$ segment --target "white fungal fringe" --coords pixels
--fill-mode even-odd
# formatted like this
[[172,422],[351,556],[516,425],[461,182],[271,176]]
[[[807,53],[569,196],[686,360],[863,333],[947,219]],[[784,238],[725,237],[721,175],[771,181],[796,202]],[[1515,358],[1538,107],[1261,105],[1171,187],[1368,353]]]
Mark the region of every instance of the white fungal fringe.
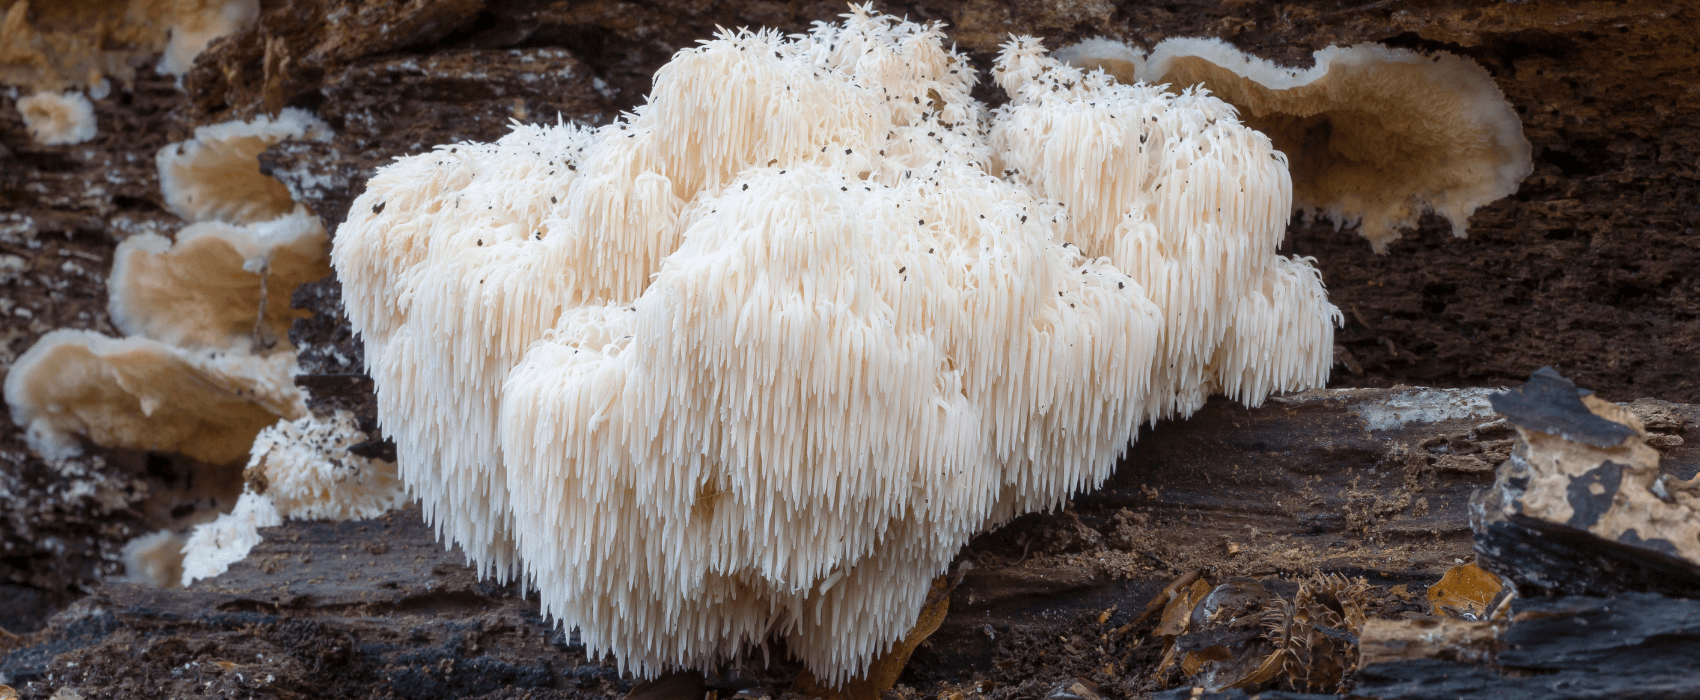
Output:
[[1087,78],[1047,57],[1030,38],[1011,44],[994,75],[1016,99],[992,115],[968,95],[977,76],[936,27],[900,21],[867,8],[789,39],[771,31],[727,33],[681,53],[658,73],[649,104],[608,127],[522,126],[496,143],[443,146],[380,170],[338,234],[333,259],[378,392],[380,422],[397,445],[400,474],[443,536],[462,547],[485,575],[523,575],[538,588],[545,611],[641,675],[712,665],[777,634],[819,678],[835,685],[858,675],[912,626],[933,579],[972,535],[1102,483],[1143,422],[1191,410],[1216,390],[1255,404],[1271,391],[1312,387],[1326,379],[1335,313],[1309,263],[1275,256],[1292,196],[1284,161],[1217,100]]

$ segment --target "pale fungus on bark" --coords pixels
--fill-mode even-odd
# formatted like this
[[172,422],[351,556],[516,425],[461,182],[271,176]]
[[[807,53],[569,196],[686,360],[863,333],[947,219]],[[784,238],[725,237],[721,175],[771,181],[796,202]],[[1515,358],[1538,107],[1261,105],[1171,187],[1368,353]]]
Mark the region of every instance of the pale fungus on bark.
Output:
[[287,306],[295,286],[328,275],[327,235],[317,217],[284,196],[280,204],[252,180],[283,186],[258,173],[257,152],[283,138],[323,135],[324,124],[304,112],[287,110],[279,118],[219,124],[199,129],[194,143],[166,146],[160,157],[162,186],[168,198],[191,204],[183,216],[204,220],[180,230],[174,239],[143,233],[119,243],[108,282],[110,316],[126,338],[110,338],[91,331],[60,330],[45,335],[15,363],[6,379],[5,396],[17,424],[27,427],[32,446],[48,456],[75,454],[84,438],[100,446],[174,452],[216,464],[241,460],[259,430],[282,419],[296,420],[307,413],[302,392],[292,384],[296,357],[286,337],[288,324],[300,314]]
[[16,106],[32,139],[40,145],[66,145],[87,142],[99,133],[91,102],[80,91],[60,92],[39,92],[17,100]]
[[909,23],[857,6],[844,22],[788,38],[773,32],[729,32],[680,53],[657,74],[649,103],[607,127],[521,126],[496,143],[445,145],[381,169],[352,208],[331,254],[378,393],[379,422],[396,444],[401,477],[439,530],[490,575],[520,575],[538,588],[544,611],[641,675],[715,664],[776,636],[828,685],[855,677],[910,629],[935,578],[972,535],[1102,483],[1143,423],[1194,410],[1210,392],[1225,391],[1253,405],[1270,392],[1315,387],[1327,377],[1335,312],[1308,262],[1275,256],[1291,203],[1285,160],[1218,99],[1117,84],[1050,59],[1033,39],[1011,41],[994,73],[1014,101],[992,113],[968,95],[978,76],[935,25]]
[[240,29],[259,18],[258,0],[118,0],[95,2],[61,2],[17,0],[0,4],[0,84],[22,86],[41,91],[56,91],[74,87],[95,88],[107,79],[126,85],[134,83],[136,69],[152,62],[160,73],[182,77],[211,42]]
[[1470,59],[1444,52],[1424,53],[1372,44],[1325,48],[1313,53],[1314,65],[1309,69],[1286,68],[1246,54],[1216,38],[1173,38],[1156,44],[1148,56],[1122,43],[1098,38],[1059,50],[1075,66],[1106,69],[1121,81],[1168,85],[1174,91],[1200,86],[1237,109],[1243,123],[1267,134],[1291,162],[1295,209],[1331,220],[1337,228],[1354,225],[1379,253],[1404,230],[1414,229],[1421,215],[1430,211],[1450,221],[1455,236],[1466,236],[1469,217],[1480,207],[1514,193],[1532,170],[1531,147],[1523,135],[1519,118],[1487,71]]
[[258,155],[283,140],[326,140],[332,134],[327,124],[304,110],[284,107],[275,118],[263,115],[247,121],[230,121],[197,128],[191,140],[162,147],[156,157],[161,189],[170,211],[189,222],[218,221],[239,225],[261,222],[289,214],[298,207],[285,185],[259,171]]
[[14,421],[23,428],[32,448],[50,459],[79,453],[81,437],[106,447],[173,452],[211,463],[227,463],[242,458],[256,432],[282,417],[295,418],[305,414],[300,392],[288,380],[294,357],[280,353],[264,357],[246,354],[190,351],[144,337],[113,338],[85,330],[62,329],[46,334],[16,361],[6,378],[4,393]]
[[290,308],[290,295],[297,286],[329,275],[328,238],[319,218],[300,208],[288,215],[244,227],[215,221],[193,224],[178,232],[174,240],[146,233],[130,237],[116,247],[109,285],[109,309],[113,325],[128,335],[150,337],[178,347],[238,349],[259,352],[287,343],[289,323],[307,313]]
[[195,60],[213,40],[233,33],[256,20],[260,11],[259,0],[178,0],[174,4],[174,20],[169,30],[169,39],[163,49],[158,68],[159,72],[180,77],[192,68]]
[[367,434],[356,427],[352,413],[338,410],[327,418],[308,416],[292,421],[281,421],[261,431],[252,444],[245,474],[246,488],[231,513],[221,515],[211,523],[196,526],[182,548],[181,586],[223,573],[262,540],[259,528],[280,525],[285,518],[339,521],[377,517],[400,504],[405,496],[393,463],[352,454],[348,449],[369,439]]

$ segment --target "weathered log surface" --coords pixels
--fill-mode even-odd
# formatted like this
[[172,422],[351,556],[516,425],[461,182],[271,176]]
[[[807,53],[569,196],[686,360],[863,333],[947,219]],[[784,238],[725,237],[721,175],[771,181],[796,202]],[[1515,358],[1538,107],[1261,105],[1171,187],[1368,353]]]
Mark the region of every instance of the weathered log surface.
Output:
[[[1311,392],[1248,409],[1218,399],[1190,420],[1148,428],[1108,482],[1064,512],[1029,516],[972,542],[961,558],[976,562],[954,595],[946,622],[914,655],[902,682],[925,694],[966,682],[987,682],[1013,696],[1078,677],[1116,696],[1138,692],[1154,646],[1129,637],[1107,642],[1108,632],[1131,621],[1156,591],[1182,571],[1200,569],[1213,581],[1235,576],[1274,578],[1338,572],[1418,589],[1472,554],[1466,506],[1470,492],[1491,482],[1491,471],[1456,466],[1463,457],[1494,459],[1502,430],[1480,390],[1397,389]],[[44,697],[60,686],[76,687],[85,697],[345,697],[509,697],[529,687],[546,697],[611,697],[630,688],[611,663],[591,661],[571,637],[545,623],[516,587],[478,581],[457,551],[444,551],[413,509],[375,520],[344,523],[293,522],[265,531],[265,541],[228,573],[179,591],[106,583],[0,662],[0,669],[27,698]],[[770,669],[747,668],[709,679],[725,697],[746,684],[785,687],[796,668],[781,662]],[[1680,450],[1666,461],[1693,470],[1691,452]]]

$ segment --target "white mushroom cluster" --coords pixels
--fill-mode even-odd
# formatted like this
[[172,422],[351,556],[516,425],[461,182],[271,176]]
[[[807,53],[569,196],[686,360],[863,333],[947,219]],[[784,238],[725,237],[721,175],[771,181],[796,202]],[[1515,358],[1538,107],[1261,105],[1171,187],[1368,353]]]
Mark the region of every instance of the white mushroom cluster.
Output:
[[392,462],[350,454],[349,448],[367,440],[369,436],[357,428],[352,413],[340,410],[327,417],[311,415],[293,421],[283,420],[263,429],[253,441],[245,473],[246,485],[232,512],[219,515],[213,522],[196,526],[175,556],[181,561],[175,570],[183,586],[224,573],[230,565],[241,560],[263,539],[258,529],[281,525],[284,519],[348,520],[378,517],[401,503],[404,493]]
[[1201,94],[1174,95],[1060,64],[1030,38],[1010,42],[994,70],[1011,103],[991,111],[968,94],[978,76],[935,25],[912,24],[863,8],[801,36],[730,31],[679,54],[657,74],[649,103],[607,127],[521,126],[496,143],[446,145],[380,169],[338,233],[332,256],[378,392],[379,421],[397,446],[400,474],[439,531],[490,574],[522,576],[539,590],[544,611],[643,676],[678,667],[708,667],[775,636],[830,685],[855,677],[913,625],[931,583],[972,535],[1101,483],[1143,423],[1191,412],[1218,391],[1255,405],[1271,392],[1316,387],[1327,378],[1336,313],[1309,262],[1276,255],[1292,199],[1285,158],[1222,102]]

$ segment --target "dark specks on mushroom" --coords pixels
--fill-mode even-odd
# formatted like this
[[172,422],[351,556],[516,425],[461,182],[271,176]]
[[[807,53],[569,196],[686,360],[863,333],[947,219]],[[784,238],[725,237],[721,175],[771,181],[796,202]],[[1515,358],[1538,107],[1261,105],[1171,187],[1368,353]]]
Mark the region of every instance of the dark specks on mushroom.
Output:
[[372,212],[374,215],[381,214],[386,206],[386,202],[380,202],[372,207]]

